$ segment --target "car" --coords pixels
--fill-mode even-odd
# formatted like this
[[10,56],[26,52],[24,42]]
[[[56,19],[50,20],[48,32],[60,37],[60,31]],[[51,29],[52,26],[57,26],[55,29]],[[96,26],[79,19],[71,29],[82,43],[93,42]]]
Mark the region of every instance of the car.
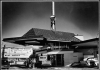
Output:
[[94,62],[95,64],[95,66],[99,66],[99,60],[97,58],[93,57],[88,57],[83,60],[85,61],[89,64],[87,65],[91,65],[91,62]]
[[87,62],[82,61],[80,62],[75,62],[71,64],[70,63],[70,67],[82,68],[87,67],[88,69],[89,65],[88,66]]
[[74,62],[66,66],[68,67],[81,68],[93,68],[97,66],[95,64],[94,61],[90,61],[90,64],[87,63],[87,61],[81,61],[77,62]]

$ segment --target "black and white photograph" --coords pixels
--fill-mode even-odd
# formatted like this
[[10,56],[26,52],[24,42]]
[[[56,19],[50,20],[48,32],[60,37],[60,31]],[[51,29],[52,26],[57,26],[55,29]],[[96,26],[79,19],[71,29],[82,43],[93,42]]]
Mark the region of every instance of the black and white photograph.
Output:
[[30,2],[26,1],[21,2],[19,1],[14,2],[14,1],[9,2],[5,1],[1,1],[1,19],[2,23],[1,34],[1,70],[99,70],[100,68],[100,58],[99,33],[99,0],[82,1],[76,0],[67,1],[52,0],[48,1],[44,0],[46,1],[34,1]]

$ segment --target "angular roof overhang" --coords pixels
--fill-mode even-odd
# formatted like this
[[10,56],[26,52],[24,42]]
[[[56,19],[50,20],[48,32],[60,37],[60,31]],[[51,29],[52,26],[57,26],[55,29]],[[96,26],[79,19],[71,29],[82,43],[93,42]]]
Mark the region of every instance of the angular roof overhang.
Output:
[[72,45],[72,46],[85,47],[97,47],[99,43],[98,40],[99,42],[99,38],[93,38],[95,39],[91,39],[83,41],[77,43]]
[[53,40],[48,40],[42,36],[31,36],[29,37],[18,37],[8,38],[4,38],[3,41],[6,42],[18,44],[23,45],[27,44],[32,45],[32,44],[35,45],[40,45],[40,43],[43,43],[45,41],[52,42],[50,41],[55,42],[70,42],[72,41],[67,41]]
[[32,43],[36,44],[40,43],[40,41],[44,40],[43,36],[32,36],[28,37],[18,37],[8,38],[4,38],[3,41],[6,42],[14,43],[23,45],[27,44],[31,44]]

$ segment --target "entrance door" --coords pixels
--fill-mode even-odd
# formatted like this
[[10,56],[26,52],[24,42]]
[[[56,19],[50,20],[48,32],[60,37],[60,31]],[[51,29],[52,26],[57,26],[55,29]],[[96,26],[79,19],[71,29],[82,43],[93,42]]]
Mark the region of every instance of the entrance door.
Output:
[[57,66],[64,66],[64,54],[56,54],[56,62]]

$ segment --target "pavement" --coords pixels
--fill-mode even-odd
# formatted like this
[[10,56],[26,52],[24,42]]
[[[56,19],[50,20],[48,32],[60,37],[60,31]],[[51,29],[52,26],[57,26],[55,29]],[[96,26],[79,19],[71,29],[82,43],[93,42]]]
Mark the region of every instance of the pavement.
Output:
[[25,68],[13,67],[8,68],[10,69],[0,69],[3,70],[98,70],[100,69],[88,68],[67,68],[61,67],[49,68],[41,68],[43,69],[37,68],[31,68],[33,69]]

